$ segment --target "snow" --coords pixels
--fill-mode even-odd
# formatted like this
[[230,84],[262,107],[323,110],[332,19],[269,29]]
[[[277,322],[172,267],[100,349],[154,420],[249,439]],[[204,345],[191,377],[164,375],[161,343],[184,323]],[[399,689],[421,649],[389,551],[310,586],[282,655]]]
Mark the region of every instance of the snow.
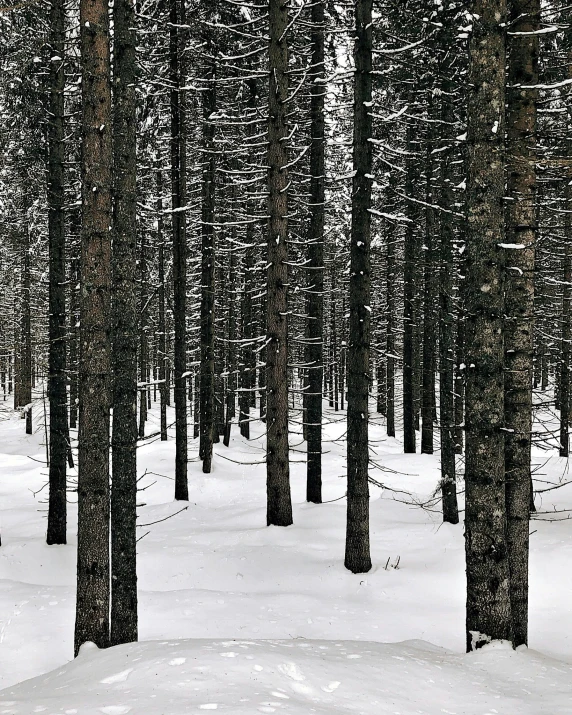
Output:
[[[151,437],[139,448],[141,522],[139,549],[140,642],[102,651],[87,643],[73,661],[76,505],[70,505],[68,546],[45,546],[45,451],[42,425],[36,422],[34,435],[24,435],[24,421],[0,404],[0,514],[3,528],[0,552],[0,687],[0,714],[175,715],[215,709],[221,713],[350,714],[558,715],[571,712],[572,688],[571,526],[567,521],[534,521],[531,526],[531,594],[530,647],[513,651],[508,644],[492,643],[474,654],[464,654],[464,548],[462,526],[443,525],[433,496],[439,481],[438,455],[403,455],[400,439],[387,439],[376,414],[372,414],[371,444],[372,476],[386,488],[371,487],[372,572],[354,576],[343,567],[345,512],[345,414],[328,410],[324,438],[324,505],[305,504],[304,446],[293,424],[292,480],[294,527],[265,527],[264,441],[259,422],[252,423],[254,439],[247,443],[234,428],[230,448],[216,444],[213,474],[204,476],[196,459],[197,443],[190,439],[189,508],[173,501],[174,440],[163,443]],[[566,479],[567,460],[537,448],[538,486]],[[572,493],[570,485],[543,494],[537,505],[559,518]],[[152,408],[146,434],[157,432],[158,408]]]

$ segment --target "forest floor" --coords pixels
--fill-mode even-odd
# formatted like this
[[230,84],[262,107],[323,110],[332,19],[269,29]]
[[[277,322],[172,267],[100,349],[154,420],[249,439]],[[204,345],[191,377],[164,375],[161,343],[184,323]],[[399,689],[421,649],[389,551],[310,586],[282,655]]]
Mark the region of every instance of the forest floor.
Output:
[[[291,477],[295,524],[288,528],[265,527],[265,475],[262,425],[253,422],[254,439],[247,443],[234,428],[230,448],[216,444],[213,474],[202,475],[195,440],[190,441],[189,505],[173,501],[174,439],[147,438],[140,446],[139,575],[140,643],[103,651],[87,646],[72,662],[77,508],[70,503],[68,546],[45,546],[46,478],[44,431],[39,419],[32,436],[24,435],[24,422],[0,402],[0,688],[0,714],[179,715],[217,709],[235,715],[258,712],[303,715],[311,713],[381,715],[571,715],[572,702],[572,523],[560,509],[572,508],[572,484],[536,496],[540,515],[531,524],[530,649],[494,644],[470,655],[464,654],[464,548],[462,526],[442,525],[438,504],[431,500],[439,482],[439,455],[402,455],[401,441],[385,438],[382,423],[371,425],[373,478],[385,487],[371,486],[371,537],[373,569],[366,575],[352,575],[343,566],[345,518],[345,414],[328,411],[324,437],[324,505],[305,504],[305,445],[293,430]],[[534,449],[536,486],[543,489],[568,481],[568,464],[544,443]],[[152,408],[147,434],[157,431],[158,409]]]

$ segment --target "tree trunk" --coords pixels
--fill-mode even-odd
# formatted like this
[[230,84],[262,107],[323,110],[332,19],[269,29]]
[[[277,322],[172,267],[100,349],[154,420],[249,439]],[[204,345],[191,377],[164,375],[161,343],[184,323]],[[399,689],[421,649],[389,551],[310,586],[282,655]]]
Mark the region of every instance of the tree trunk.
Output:
[[[404,440],[404,453],[416,453],[416,416],[415,394],[416,369],[414,364],[417,352],[415,348],[416,339],[415,332],[416,310],[416,282],[417,240],[415,234],[415,221],[411,220],[406,224],[404,255],[404,281],[403,340],[403,418]],[[416,169],[413,165],[413,161],[410,157],[407,168],[405,193],[408,197],[412,196]],[[408,124],[407,135],[407,147],[411,147],[413,132],[413,126]]]
[[350,260],[349,312],[350,316],[348,358],[347,442],[347,515],[345,567],[354,573],[365,573],[371,569],[369,534],[369,496],[368,473],[369,456],[368,433],[369,356],[370,344],[370,261],[372,169],[372,121],[370,111],[372,96],[372,0],[357,0],[355,7],[356,35],[354,50],[354,103],[352,212]]
[[540,0],[512,0],[510,8],[511,31],[525,34],[511,35],[507,101],[508,194],[513,200],[508,203],[507,241],[512,245],[523,245],[523,249],[509,250],[505,282],[505,424],[508,430],[505,437],[505,459],[508,549],[509,553],[511,609],[514,647],[528,643],[528,580],[529,522],[531,491],[531,464],[534,274],[536,234],[536,108],[537,90],[518,89],[515,85],[538,85],[538,65],[539,43],[537,32],[540,26]]
[[147,420],[148,366],[149,359],[148,330],[149,318],[147,302],[148,302],[148,287],[146,239],[144,228],[141,232],[139,262],[139,311],[140,315],[139,336],[139,378],[141,385],[139,388],[139,414],[138,437],[141,439],[145,437],[145,424]]
[[110,302],[112,205],[111,200],[112,172],[111,98],[108,7],[106,0],[80,0],[80,31],[82,75],[82,232],[80,331],[81,351],[79,373],[80,393],[78,459],[78,533],[77,598],[74,647],[76,656],[80,646],[88,640],[100,647],[106,647],[109,642],[109,601],[110,579],[109,548],[109,438],[111,370],[110,361]]
[[312,72],[310,107],[310,131],[311,135],[310,154],[310,217],[308,241],[308,261],[309,279],[306,362],[308,363],[306,401],[307,474],[306,497],[308,502],[321,503],[322,499],[322,402],[323,364],[323,319],[324,265],[325,177],[324,103],[325,99],[324,74],[324,31],[325,13],[323,0],[318,0],[312,4],[311,22]]
[[[214,231],[215,209],[215,188],[216,170],[214,141],[215,135],[215,126],[210,116],[216,111],[216,83],[214,61],[209,65],[208,76],[205,80],[205,88],[202,93],[203,111],[202,137],[203,147],[202,189],[202,221],[201,276],[200,391],[200,453],[203,473],[210,473],[212,463],[213,443],[215,428],[215,297],[215,236]],[[212,54],[213,48],[212,30],[206,30],[207,35],[205,43],[206,53]]]
[[[140,326],[142,335],[145,325],[139,326],[136,284],[137,278],[136,213],[136,66],[135,9],[132,0],[114,0],[114,113],[113,120],[114,180],[113,307],[113,362],[114,374],[113,397],[111,522],[112,599],[111,604],[111,645],[136,641],[138,633],[136,557],[137,431],[137,332]],[[141,279],[145,282],[144,239],[142,234],[141,261]],[[141,374],[144,381],[146,374],[142,367]],[[145,404],[144,391],[140,404]]]
[[183,32],[181,28],[185,23],[185,0],[170,0],[170,36],[169,55],[170,59],[171,145],[171,180],[172,202],[173,262],[174,366],[175,436],[176,441],[175,472],[175,500],[188,500],[187,461],[187,443],[186,366],[186,290],[187,276],[186,259],[187,255],[186,236],[186,123],[185,76],[182,57],[183,47]]
[[289,180],[287,148],[287,141],[288,49],[287,39],[288,19],[288,7],[284,0],[269,0],[269,70],[270,74],[269,91],[268,151],[267,155],[268,171],[268,209],[269,217],[267,243],[267,295],[266,316],[267,326],[266,353],[267,483],[267,525],[287,526],[292,524],[292,512],[289,477],[288,410],[288,321],[287,317],[288,247],[288,188]]
[[465,533],[467,582],[466,626],[467,650],[475,650],[491,640],[501,639],[510,640],[512,635],[506,527],[504,455],[504,376],[502,248],[504,237],[503,199],[504,195],[505,63],[506,0],[475,0],[472,4],[473,30],[470,45],[468,82],[473,89],[469,92],[467,137],[468,151],[467,201],[468,215],[466,298],[467,316],[466,331],[467,376],[466,397],[466,500]]
[[66,466],[68,447],[67,393],[66,378],[66,315],[65,222],[64,209],[65,197],[64,174],[65,151],[64,136],[64,93],[65,85],[64,62],[65,40],[65,0],[52,0],[50,7],[50,50],[53,59],[50,64],[50,115],[48,123],[48,223],[49,245],[49,328],[48,391],[50,415],[49,458],[49,497],[47,539],[48,544],[65,544],[67,511],[66,496]]
[[163,203],[162,194],[163,188],[162,171],[157,170],[157,227],[158,261],[158,356],[159,369],[158,374],[160,389],[160,427],[161,441],[167,441],[167,372],[166,365],[168,358],[167,351],[165,309],[166,296],[165,291],[165,268],[164,245]]
[[386,382],[387,393],[386,400],[387,422],[386,429],[388,437],[395,437],[395,333],[396,329],[395,310],[395,280],[396,276],[395,269],[395,225],[390,221],[386,221],[386,241],[387,245],[386,268],[386,302],[387,316],[386,339],[386,363],[387,367]]
[[[434,304],[435,298],[435,277],[434,240],[437,220],[435,215],[433,189],[433,155],[434,141],[432,125],[429,126],[426,153],[426,201],[425,216],[426,220],[425,243],[423,254],[424,281],[423,296],[423,335],[421,413],[422,422],[421,427],[421,453],[428,454],[433,454],[433,423],[435,404],[435,367],[436,335],[435,312]],[[434,113],[432,97],[429,100],[428,113],[431,117]]]
[[70,302],[69,309],[70,318],[69,334],[69,380],[70,384],[69,399],[70,403],[69,420],[69,427],[73,429],[77,428],[77,421],[79,397],[78,386],[79,348],[79,298],[80,268],[78,258],[72,260],[70,273],[71,277]]

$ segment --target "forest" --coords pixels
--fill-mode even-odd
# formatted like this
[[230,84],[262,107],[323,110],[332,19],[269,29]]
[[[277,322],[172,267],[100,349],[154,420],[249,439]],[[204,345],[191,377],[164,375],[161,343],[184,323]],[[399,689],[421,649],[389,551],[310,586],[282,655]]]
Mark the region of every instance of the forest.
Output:
[[552,0],[6,0],[0,11],[0,684],[0,712],[174,715],[214,709],[245,713],[540,715],[572,713],[572,576],[567,565],[572,542],[569,458],[572,411],[572,4]]

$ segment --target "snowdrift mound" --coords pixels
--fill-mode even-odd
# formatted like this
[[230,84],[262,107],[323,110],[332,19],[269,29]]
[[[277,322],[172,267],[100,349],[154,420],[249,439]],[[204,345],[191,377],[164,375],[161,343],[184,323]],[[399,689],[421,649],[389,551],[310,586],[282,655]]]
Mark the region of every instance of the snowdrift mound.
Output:
[[508,644],[496,643],[470,655],[455,654],[419,640],[393,644],[298,639],[285,641],[211,640],[149,641],[100,651],[88,643],[75,661],[50,673],[0,691],[0,714],[5,715],[27,715],[33,713],[86,715],[196,715],[211,710],[234,715],[273,713],[280,715],[338,714],[387,715],[569,715],[572,711],[572,665],[523,649],[514,652]]

